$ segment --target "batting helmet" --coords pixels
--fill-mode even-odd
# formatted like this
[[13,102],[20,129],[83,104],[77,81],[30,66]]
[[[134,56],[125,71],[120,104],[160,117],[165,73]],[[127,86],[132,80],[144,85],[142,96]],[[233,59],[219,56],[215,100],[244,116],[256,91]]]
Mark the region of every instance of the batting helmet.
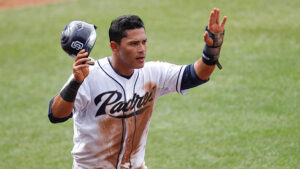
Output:
[[96,31],[97,27],[95,25],[87,23],[83,21],[71,21],[71,22],[67,24],[62,32],[61,37],[61,45],[63,50],[69,55],[74,58],[76,58],[77,54],[80,50],[84,49],[90,54],[91,51],[95,43],[96,39]]

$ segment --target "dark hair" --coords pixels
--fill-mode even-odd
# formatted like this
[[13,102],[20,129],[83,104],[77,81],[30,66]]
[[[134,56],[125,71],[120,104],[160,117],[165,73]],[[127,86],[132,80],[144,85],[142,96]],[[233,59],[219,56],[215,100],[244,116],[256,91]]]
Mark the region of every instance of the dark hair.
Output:
[[136,15],[125,15],[121,16],[112,21],[109,30],[109,34],[110,42],[113,41],[114,41],[119,44],[120,44],[122,38],[127,36],[126,32],[124,31],[128,30],[142,28],[144,28],[144,24],[140,17]]

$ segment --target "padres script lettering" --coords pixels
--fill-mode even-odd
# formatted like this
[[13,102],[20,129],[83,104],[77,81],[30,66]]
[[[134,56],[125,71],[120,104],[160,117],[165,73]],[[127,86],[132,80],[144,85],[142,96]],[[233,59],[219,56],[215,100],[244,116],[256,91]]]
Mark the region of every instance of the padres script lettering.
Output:
[[[111,105],[113,105],[110,110],[110,114],[112,117],[121,118],[127,118],[133,116],[134,114],[140,114],[146,109],[150,107],[148,106],[140,108],[145,105],[149,102],[153,101],[153,100],[155,96],[156,87],[153,87],[151,92],[147,92],[143,95],[145,96],[139,96],[136,92],[130,100],[126,101],[128,102],[120,101],[122,97],[122,93],[121,93],[117,91],[109,91],[99,94],[94,100],[95,104],[97,105],[101,102],[103,97],[107,95],[106,101],[105,99],[95,115],[97,116],[105,114],[106,106]],[[123,113],[130,111],[133,113],[124,115],[119,116],[113,116],[116,112],[120,112],[122,111]],[[136,107],[137,109],[142,108],[136,112],[131,111]]]

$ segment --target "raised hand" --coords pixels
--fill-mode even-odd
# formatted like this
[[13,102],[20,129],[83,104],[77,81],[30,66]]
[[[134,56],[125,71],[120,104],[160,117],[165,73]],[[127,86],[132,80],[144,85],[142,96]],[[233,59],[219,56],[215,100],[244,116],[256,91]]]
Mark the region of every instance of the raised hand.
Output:
[[90,61],[90,58],[88,58],[88,52],[87,52],[83,49],[78,53],[76,58],[73,63],[73,74],[75,79],[78,83],[82,83],[84,79],[88,76],[89,72],[89,66],[88,61]]
[[[227,18],[228,17],[224,16],[221,24],[219,24],[219,22],[220,10],[217,8],[213,8],[215,9],[211,11],[209,19],[208,30],[213,33],[219,33],[224,32],[224,26],[226,22]],[[208,46],[213,46],[213,39],[209,37],[208,33],[209,32],[205,31],[204,38],[204,40]]]

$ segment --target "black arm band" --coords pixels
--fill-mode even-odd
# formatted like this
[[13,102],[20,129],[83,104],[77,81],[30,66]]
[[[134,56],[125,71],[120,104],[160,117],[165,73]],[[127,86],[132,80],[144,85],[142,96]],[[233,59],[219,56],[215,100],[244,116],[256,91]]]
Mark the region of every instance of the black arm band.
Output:
[[82,83],[79,83],[73,78],[64,88],[60,93],[60,94],[63,99],[64,100],[68,102],[74,102],[77,94],[77,92],[81,84]]
[[181,90],[189,89],[200,85],[208,81],[209,80],[202,80],[197,76],[195,71],[194,68],[194,64],[191,64],[187,66],[186,67],[183,74],[181,86]]
[[66,121],[70,118],[72,118],[73,114],[72,113],[67,117],[61,118],[57,118],[53,116],[52,110],[52,106],[55,96],[54,99],[53,97],[49,103],[48,117],[51,123],[60,123]]
[[220,51],[220,47],[218,48],[208,47],[210,46],[205,45],[203,52],[202,57],[203,62],[208,65],[215,65],[217,62],[218,61],[214,59],[215,57],[218,58],[219,56]]

